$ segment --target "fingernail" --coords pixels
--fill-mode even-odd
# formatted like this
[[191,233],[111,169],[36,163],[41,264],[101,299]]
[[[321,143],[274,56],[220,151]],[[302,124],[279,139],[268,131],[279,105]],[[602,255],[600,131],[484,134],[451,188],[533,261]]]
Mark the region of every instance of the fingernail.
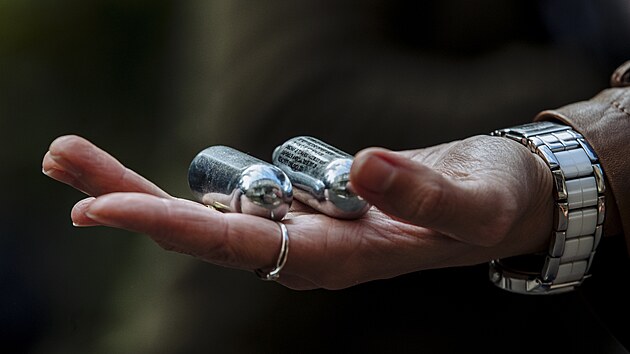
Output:
[[86,212],[90,205],[96,199],[93,197],[88,197],[78,202],[72,209],[71,214],[71,218],[73,226],[77,227],[94,226],[100,224],[88,216]]
[[76,179],[76,178],[70,174],[55,168],[52,168],[48,169],[42,169],[42,173],[46,176],[58,181],[68,184],[70,184],[77,180]]
[[94,225],[88,224],[81,224],[76,222],[72,222],[72,225],[75,227],[83,227],[92,226]]
[[44,171],[45,174],[47,171],[49,176],[51,170],[61,171],[61,168],[65,174],[76,178],[80,177],[81,173],[73,165],[73,164],[68,161],[63,157],[55,154],[49,151],[49,156],[51,160],[53,160],[56,165],[56,168],[49,169]]
[[[115,226],[116,223],[111,220],[102,212],[103,205],[104,201],[97,199],[89,205],[87,209],[85,210],[84,215],[88,218],[100,224]],[[107,198],[102,198],[105,199]]]
[[54,179],[59,179],[59,177],[64,175],[63,172],[57,169],[53,168],[46,169],[42,168],[42,173],[45,175]]
[[86,218],[86,220],[82,220],[83,222],[72,221],[72,225],[75,227],[81,228],[85,227],[89,227],[98,226],[102,225],[102,223],[89,219]]
[[376,154],[372,154],[359,161],[360,165],[359,174],[360,178],[352,182],[359,185],[363,188],[374,193],[380,193],[389,189],[393,180],[396,171],[396,167],[383,157]]
[[87,211],[86,210],[85,215],[86,217],[92,220],[94,220],[99,222],[103,222],[104,221],[102,217],[100,217],[93,212]]

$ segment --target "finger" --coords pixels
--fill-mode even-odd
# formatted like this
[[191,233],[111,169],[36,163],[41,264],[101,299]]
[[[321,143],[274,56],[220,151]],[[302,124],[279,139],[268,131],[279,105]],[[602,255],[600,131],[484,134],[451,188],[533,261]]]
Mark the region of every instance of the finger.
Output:
[[72,135],[60,137],[53,141],[43,159],[42,166],[44,173],[55,179],[67,184],[92,196],[97,196],[113,192],[139,192],[164,197],[170,196],[154,184],[123,165],[113,157],[84,138]]
[[281,234],[276,222],[251,215],[222,213],[188,200],[172,198],[162,198],[142,193],[113,193],[96,198],[83,213],[89,218],[103,225],[125,229],[149,235],[153,240],[166,249],[188,254],[198,257],[214,264],[234,268],[251,270],[261,268],[268,268],[276,262],[280,246]]
[[[96,198],[88,198],[78,203],[73,210],[73,220],[78,223],[94,223],[121,228],[150,235],[156,242],[166,249],[195,256],[211,263],[228,267],[247,270],[260,269],[270,270],[277,261],[282,235],[276,222],[245,214],[224,214],[188,200],[172,198],[161,198],[145,194],[131,193],[114,193]],[[283,285],[296,290],[308,290],[322,287],[313,282],[290,272],[293,262],[289,257],[278,281]],[[290,235],[290,255],[298,255],[310,252],[301,250],[299,237]],[[292,228],[289,223],[286,228]]]
[[49,177],[66,184],[72,186],[76,189],[87,194],[85,190],[85,186],[83,186],[80,180],[79,180],[73,175],[65,171],[63,167],[58,164],[51,156],[50,152],[47,152],[44,157],[42,163],[42,172]]
[[500,218],[510,218],[509,210],[503,210],[499,214],[493,207],[500,204],[502,196],[489,189],[484,189],[483,184],[473,179],[465,180],[458,180],[445,176],[426,166],[397,153],[383,149],[372,148],[361,151],[355,158],[350,176],[352,187],[357,193],[384,212],[417,225],[435,230],[462,241],[483,246],[492,246],[501,240],[502,234],[492,229],[491,225],[502,225],[506,223],[496,222]]
[[94,197],[90,197],[82,200],[76,203],[71,212],[71,218],[74,226],[80,227],[101,225],[98,222],[90,218],[86,214],[87,210],[91,204],[95,199]]

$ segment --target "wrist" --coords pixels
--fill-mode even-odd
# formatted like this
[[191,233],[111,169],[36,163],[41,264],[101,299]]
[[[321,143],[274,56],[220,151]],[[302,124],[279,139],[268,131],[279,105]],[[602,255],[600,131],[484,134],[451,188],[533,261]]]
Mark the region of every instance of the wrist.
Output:
[[574,290],[588,275],[597,245],[601,237],[605,210],[604,185],[603,172],[593,151],[580,134],[574,131],[570,127],[548,122],[539,122],[493,132],[493,135],[505,137],[516,141],[527,147],[544,162],[552,177],[553,197],[554,207],[551,239],[548,250],[544,254],[506,259],[496,259],[490,263],[490,279],[498,286],[506,290],[526,294],[547,294]]

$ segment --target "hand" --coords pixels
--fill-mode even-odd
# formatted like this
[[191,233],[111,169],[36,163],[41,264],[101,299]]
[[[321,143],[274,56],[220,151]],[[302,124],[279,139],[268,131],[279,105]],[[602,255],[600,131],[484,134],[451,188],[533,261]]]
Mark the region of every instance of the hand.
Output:
[[[296,201],[285,220],[290,239],[288,259],[277,282],[294,289],[328,288],[338,289],[373,280],[389,278],[425,269],[478,264],[497,258],[529,253],[544,249],[550,238],[553,205],[551,176],[543,161],[515,142],[499,137],[479,136],[464,140],[413,151],[395,152],[373,147],[357,153],[351,172],[351,188],[375,206],[359,220],[339,220],[317,213]],[[216,265],[247,270],[270,269],[278,257],[281,233],[277,224],[271,220],[244,214],[218,212],[193,201],[173,197],[146,179],[124,166],[109,154],[79,136],[63,136],[53,142],[43,160],[43,173],[91,196],[78,202],[71,211],[72,222],[78,226],[104,225],[147,234],[163,248],[191,255]]]

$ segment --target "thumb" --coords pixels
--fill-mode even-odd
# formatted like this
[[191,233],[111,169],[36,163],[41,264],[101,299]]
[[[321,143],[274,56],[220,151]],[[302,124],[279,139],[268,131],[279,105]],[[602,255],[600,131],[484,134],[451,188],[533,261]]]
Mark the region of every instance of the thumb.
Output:
[[379,148],[369,148],[358,153],[354,160],[350,176],[351,186],[354,191],[382,211],[394,217],[399,218],[416,225],[432,229],[464,242],[484,246],[492,246],[502,240],[514,219],[505,208],[499,208],[501,196],[497,189],[488,188],[487,184],[471,178],[457,179],[442,174],[427,166],[406,157],[402,154]]

